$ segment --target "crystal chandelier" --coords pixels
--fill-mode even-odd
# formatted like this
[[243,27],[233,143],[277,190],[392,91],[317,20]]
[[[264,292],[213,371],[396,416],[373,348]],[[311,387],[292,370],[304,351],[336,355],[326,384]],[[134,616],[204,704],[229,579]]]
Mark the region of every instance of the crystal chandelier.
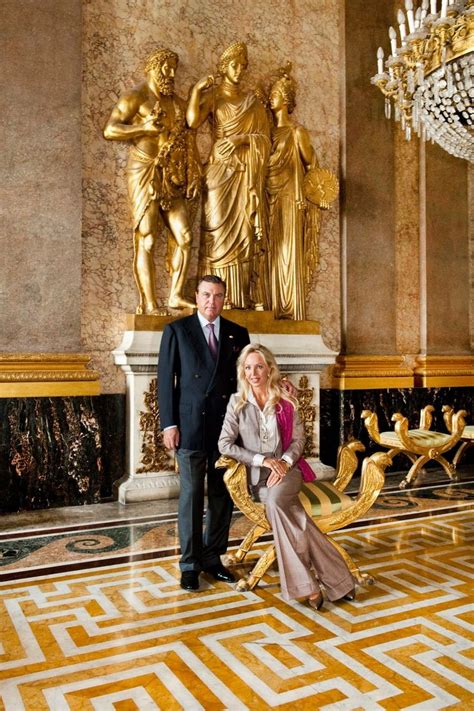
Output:
[[398,9],[399,45],[395,28],[389,27],[391,54],[384,63],[384,51],[380,46],[377,53],[377,74],[370,80],[385,94],[385,111],[387,118],[391,117],[393,104],[394,119],[399,121],[407,139],[415,132],[424,140],[428,139],[437,143],[450,154],[474,162],[474,136],[473,132],[474,116],[474,0],[423,0],[420,6],[415,9],[413,0],[405,0],[405,11]]

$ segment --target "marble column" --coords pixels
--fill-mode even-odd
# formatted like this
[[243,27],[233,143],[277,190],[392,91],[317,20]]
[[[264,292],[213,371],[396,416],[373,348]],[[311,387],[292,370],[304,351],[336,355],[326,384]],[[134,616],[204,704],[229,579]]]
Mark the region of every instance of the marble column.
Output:
[[392,354],[396,352],[396,321],[394,303],[396,298],[394,225],[395,221],[395,161],[393,139],[395,128],[393,122],[384,118],[384,102],[379,91],[369,83],[377,68],[376,59],[377,47],[388,43],[387,28],[393,21],[393,5],[377,0],[345,0],[345,125],[343,131],[343,195],[342,216],[343,330],[343,352],[358,354]]
[[422,350],[428,354],[470,354],[469,311],[469,246],[468,165],[466,161],[451,156],[436,145],[427,144],[424,149],[423,172],[422,178],[425,182],[425,233],[422,237],[422,259],[425,265],[422,301],[421,307],[425,314],[422,336]]
[[5,88],[2,109],[2,150],[1,191],[4,210],[2,218],[2,257],[0,261],[0,350],[20,352],[81,351],[80,315],[81,303],[81,218],[82,204],[81,181],[82,160],[81,149],[81,60],[82,0],[14,0],[1,3],[2,28],[5,40],[2,44],[2,76]]

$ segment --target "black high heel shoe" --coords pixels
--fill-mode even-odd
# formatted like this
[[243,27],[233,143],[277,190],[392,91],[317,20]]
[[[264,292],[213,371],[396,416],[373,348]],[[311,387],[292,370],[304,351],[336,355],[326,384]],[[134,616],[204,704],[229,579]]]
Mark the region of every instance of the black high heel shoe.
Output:
[[351,601],[355,600],[356,596],[356,591],[354,587],[350,592],[343,596],[343,600]]

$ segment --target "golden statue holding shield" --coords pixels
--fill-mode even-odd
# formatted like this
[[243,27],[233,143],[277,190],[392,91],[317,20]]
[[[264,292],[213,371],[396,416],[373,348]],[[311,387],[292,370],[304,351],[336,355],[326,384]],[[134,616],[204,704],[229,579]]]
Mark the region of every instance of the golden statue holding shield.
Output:
[[304,127],[294,123],[290,117],[296,103],[296,85],[290,74],[292,64],[288,63],[284,69],[279,70],[280,77],[273,83],[270,92],[270,105],[275,123],[272,133],[272,151],[270,156],[266,184],[269,212],[269,226],[272,308],[277,319],[305,320],[306,316],[306,301],[313,273],[318,263],[318,242],[320,223],[320,207],[327,207],[337,194],[337,181],[330,173],[319,169],[314,149],[311,144],[309,133]]

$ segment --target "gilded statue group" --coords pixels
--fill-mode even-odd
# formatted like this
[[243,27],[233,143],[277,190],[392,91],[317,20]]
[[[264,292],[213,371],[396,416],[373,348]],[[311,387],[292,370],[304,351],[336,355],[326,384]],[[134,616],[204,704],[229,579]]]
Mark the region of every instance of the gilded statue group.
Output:
[[[175,52],[165,49],[156,50],[145,63],[145,81],[119,99],[103,131],[106,139],[131,142],[127,171],[134,235],[134,275],[140,298],[137,314],[160,314],[156,297],[153,251],[163,223],[172,235],[172,255],[168,263],[171,279],[168,307],[172,309],[194,308],[194,304],[183,295],[192,243],[191,219],[198,196],[202,189],[201,239],[198,275],[211,274],[221,277],[227,284],[225,309],[271,309],[277,319],[303,320],[309,286],[318,258],[318,238],[321,208],[325,208],[337,192],[337,180],[326,171],[319,169],[308,131],[292,121],[291,114],[295,106],[296,88],[289,63],[279,71],[266,98],[261,90],[244,91],[241,81],[248,64],[247,49],[243,42],[235,42],[224,51],[219,59],[216,75],[208,75],[192,86],[187,104],[174,91],[174,79],[179,59]],[[207,163],[202,168],[196,146],[196,130],[207,120],[211,125],[212,147]]]

